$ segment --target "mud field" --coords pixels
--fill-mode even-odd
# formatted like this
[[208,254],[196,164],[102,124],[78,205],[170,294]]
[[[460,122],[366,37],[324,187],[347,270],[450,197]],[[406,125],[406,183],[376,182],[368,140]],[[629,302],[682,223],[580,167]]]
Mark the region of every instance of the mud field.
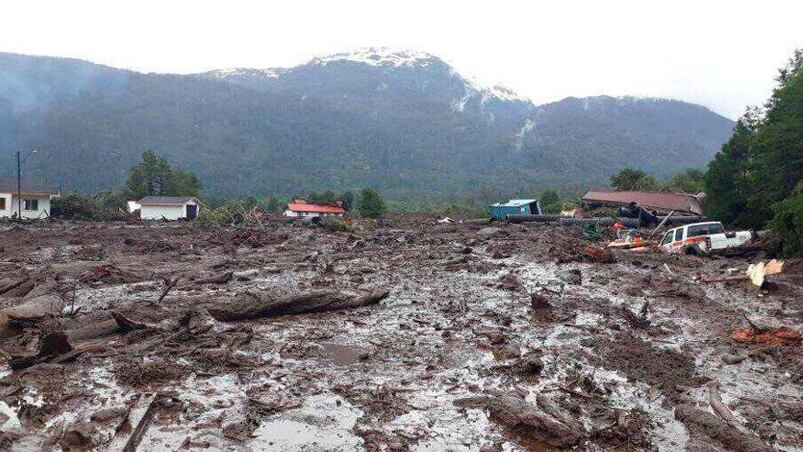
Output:
[[[0,378],[0,447],[5,450],[301,450],[305,451],[402,450],[505,451],[521,450],[800,450],[803,443],[803,362],[799,335],[803,322],[803,266],[792,260],[760,290],[746,281],[704,282],[742,270],[760,258],[711,258],[590,249],[580,230],[546,225],[504,225],[436,224],[434,216],[392,216],[385,227],[342,232],[279,223],[262,229],[199,230],[183,224],[78,224],[0,225],[0,349],[4,361]],[[734,330],[747,331],[748,340],[736,341]]]

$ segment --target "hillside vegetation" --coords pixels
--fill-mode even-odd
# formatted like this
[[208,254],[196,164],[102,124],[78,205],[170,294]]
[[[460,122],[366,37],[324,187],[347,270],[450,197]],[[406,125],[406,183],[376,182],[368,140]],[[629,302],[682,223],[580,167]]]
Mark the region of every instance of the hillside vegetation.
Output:
[[763,109],[752,108],[737,122],[733,135],[711,163],[706,175],[707,211],[710,215],[739,226],[754,228],[765,228],[769,223],[779,235],[778,249],[784,254],[803,253],[803,51],[798,50],[785,68],[781,69],[777,80],[778,84]]
[[69,59],[0,54],[0,171],[13,172],[13,152],[37,146],[41,151],[25,165],[29,174],[44,176],[68,189],[93,192],[119,187],[144,151],[152,150],[178,167],[194,172],[204,183],[206,195],[231,196],[276,194],[283,196],[329,189],[339,192],[374,186],[392,199],[441,200],[475,197],[484,199],[537,193],[548,187],[574,192],[605,181],[625,165],[641,168],[660,178],[707,163],[731,132],[732,122],[700,106],[672,100],[600,97],[573,99],[537,106],[503,88],[483,88],[462,77],[446,63],[430,55],[370,51],[316,59],[294,68],[267,70],[241,69],[190,75],[141,74]]

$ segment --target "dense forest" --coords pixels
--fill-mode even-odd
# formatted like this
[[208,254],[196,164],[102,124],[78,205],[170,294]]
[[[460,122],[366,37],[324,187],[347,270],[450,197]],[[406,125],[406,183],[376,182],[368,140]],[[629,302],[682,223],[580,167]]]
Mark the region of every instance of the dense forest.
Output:
[[764,228],[769,224],[778,234],[778,251],[787,254],[803,252],[803,51],[798,50],[785,67],[781,69],[777,80],[778,84],[763,108],[751,108],[737,121],[733,135],[710,164],[705,179],[707,196],[705,206],[707,213],[711,216],[738,226],[759,229]]

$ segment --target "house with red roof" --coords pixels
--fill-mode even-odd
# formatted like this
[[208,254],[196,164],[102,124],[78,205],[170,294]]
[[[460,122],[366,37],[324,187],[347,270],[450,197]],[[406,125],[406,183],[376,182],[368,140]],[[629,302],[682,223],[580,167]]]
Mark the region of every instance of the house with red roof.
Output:
[[286,206],[284,212],[284,216],[291,217],[319,217],[337,216],[341,217],[345,215],[346,211],[338,201],[338,203],[324,204],[314,203],[304,199],[296,198],[291,200]]

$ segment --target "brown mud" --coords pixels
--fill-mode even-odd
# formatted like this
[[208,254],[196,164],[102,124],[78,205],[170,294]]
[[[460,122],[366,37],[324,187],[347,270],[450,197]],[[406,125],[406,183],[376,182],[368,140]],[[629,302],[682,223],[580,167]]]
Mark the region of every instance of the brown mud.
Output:
[[[583,236],[580,229],[538,224],[501,225],[438,224],[434,215],[396,215],[382,229],[359,223],[352,233],[275,222],[258,229],[236,228],[200,230],[184,224],[52,223],[0,226],[0,352],[5,363],[0,375],[0,448],[11,450],[108,450],[132,446],[144,450],[441,450],[492,451],[527,450],[734,450],[745,444],[757,449],[798,450],[803,442],[803,352],[793,333],[803,331],[803,266],[793,260],[761,290],[745,282],[705,283],[705,279],[745,269],[750,261],[736,257],[709,258],[606,250]],[[763,332],[783,331],[784,341],[736,341],[731,334],[751,327],[746,318]]]

